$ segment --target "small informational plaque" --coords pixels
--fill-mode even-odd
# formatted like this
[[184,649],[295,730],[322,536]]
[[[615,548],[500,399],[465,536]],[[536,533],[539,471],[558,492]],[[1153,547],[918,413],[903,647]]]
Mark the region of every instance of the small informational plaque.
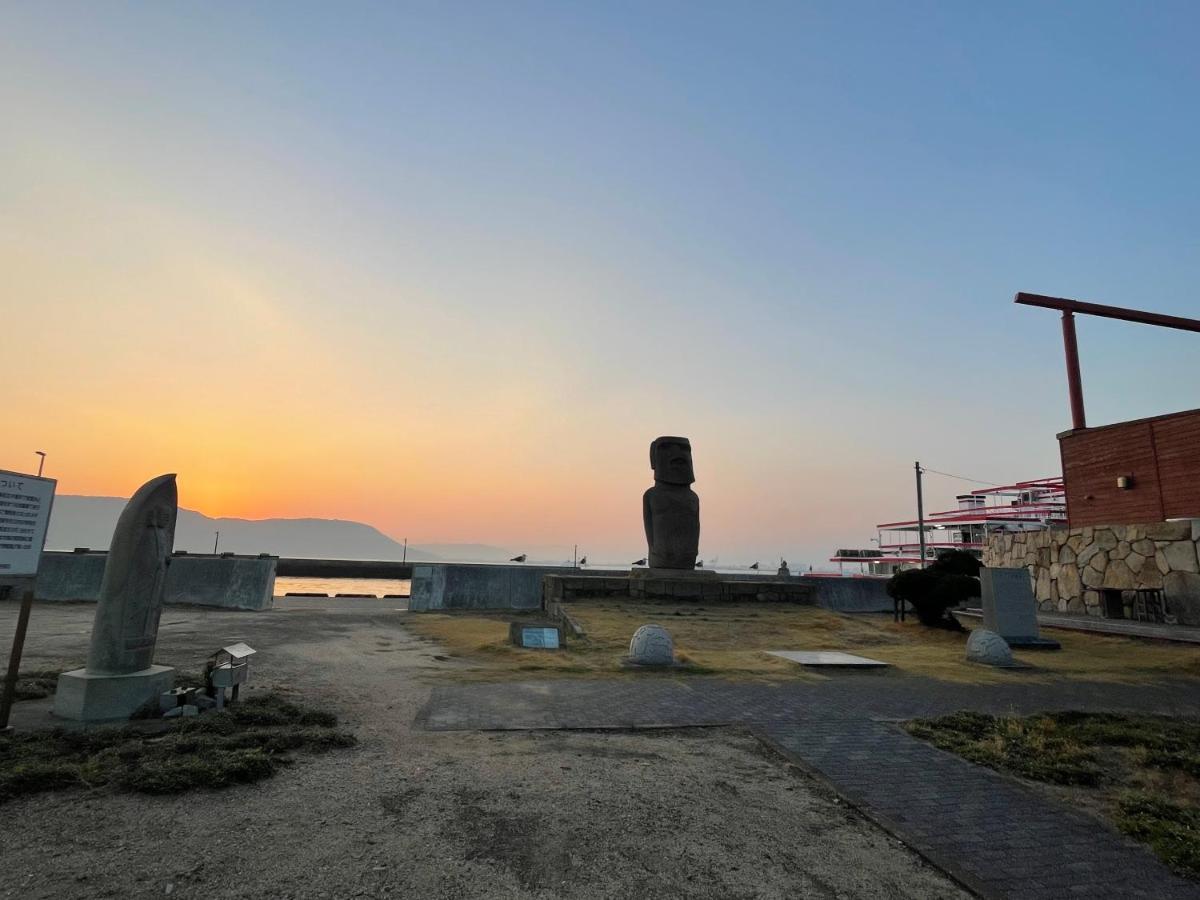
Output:
[[0,470],[0,578],[32,576],[36,575],[46,536],[56,484],[55,480]]
[[522,629],[522,647],[529,648],[559,649],[559,633],[556,628],[526,627]]

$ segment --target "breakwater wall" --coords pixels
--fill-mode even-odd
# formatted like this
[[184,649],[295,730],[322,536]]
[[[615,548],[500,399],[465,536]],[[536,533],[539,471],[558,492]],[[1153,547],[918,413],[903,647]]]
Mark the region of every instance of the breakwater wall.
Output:
[[[628,597],[629,570],[578,569],[570,567],[428,563],[416,563],[413,569],[409,609],[414,612],[443,610],[488,609],[534,610],[542,608],[546,576],[569,578],[573,583],[581,579],[594,580],[597,596]],[[773,575],[727,574],[721,573],[718,580],[726,582],[757,582],[765,586],[773,582],[789,586],[785,593],[803,594],[808,602],[835,612],[864,613],[892,611],[892,601],[886,592],[886,578],[860,577],[831,577],[796,575],[780,579]]]
[[[581,571],[572,567],[557,566],[418,563],[413,566],[409,611],[424,611],[464,609],[507,609],[528,610],[542,608],[542,580],[545,575],[565,575]],[[588,569],[588,573],[598,575],[628,576],[628,571]]]
[[[234,556],[180,555],[172,557],[168,568],[164,601],[168,604],[183,604],[244,610],[259,610],[272,608],[277,558],[268,556]],[[50,601],[96,601],[99,596],[107,555],[103,552],[77,553],[46,551],[41,558],[36,586],[36,598]]]

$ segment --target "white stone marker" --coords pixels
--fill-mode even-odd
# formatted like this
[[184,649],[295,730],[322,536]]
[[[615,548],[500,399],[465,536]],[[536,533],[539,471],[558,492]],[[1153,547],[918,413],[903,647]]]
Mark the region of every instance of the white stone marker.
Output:
[[1060,649],[1060,644],[1056,641],[1040,637],[1037,616],[1037,605],[1033,592],[1031,576],[1026,568],[983,567],[980,571],[983,628],[999,635],[1012,647],[1022,648]]

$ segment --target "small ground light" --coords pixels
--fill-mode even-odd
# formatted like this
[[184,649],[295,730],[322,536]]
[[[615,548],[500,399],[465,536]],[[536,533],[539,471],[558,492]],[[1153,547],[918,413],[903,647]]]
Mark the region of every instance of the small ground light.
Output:
[[214,698],[218,709],[223,708],[225,704],[225,688],[231,688],[230,702],[235,702],[238,698],[240,685],[248,680],[249,670],[249,658],[257,652],[243,641],[223,648],[212,655],[206,663],[205,672],[205,691],[207,695]]

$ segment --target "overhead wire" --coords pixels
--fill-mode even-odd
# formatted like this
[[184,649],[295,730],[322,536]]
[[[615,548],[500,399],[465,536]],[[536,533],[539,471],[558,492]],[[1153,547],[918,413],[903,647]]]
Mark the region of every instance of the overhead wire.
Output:
[[935,470],[922,466],[921,469],[923,473],[935,474],[964,481],[983,485],[992,486],[1001,483],[996,481],[987,481],[976,479]]

